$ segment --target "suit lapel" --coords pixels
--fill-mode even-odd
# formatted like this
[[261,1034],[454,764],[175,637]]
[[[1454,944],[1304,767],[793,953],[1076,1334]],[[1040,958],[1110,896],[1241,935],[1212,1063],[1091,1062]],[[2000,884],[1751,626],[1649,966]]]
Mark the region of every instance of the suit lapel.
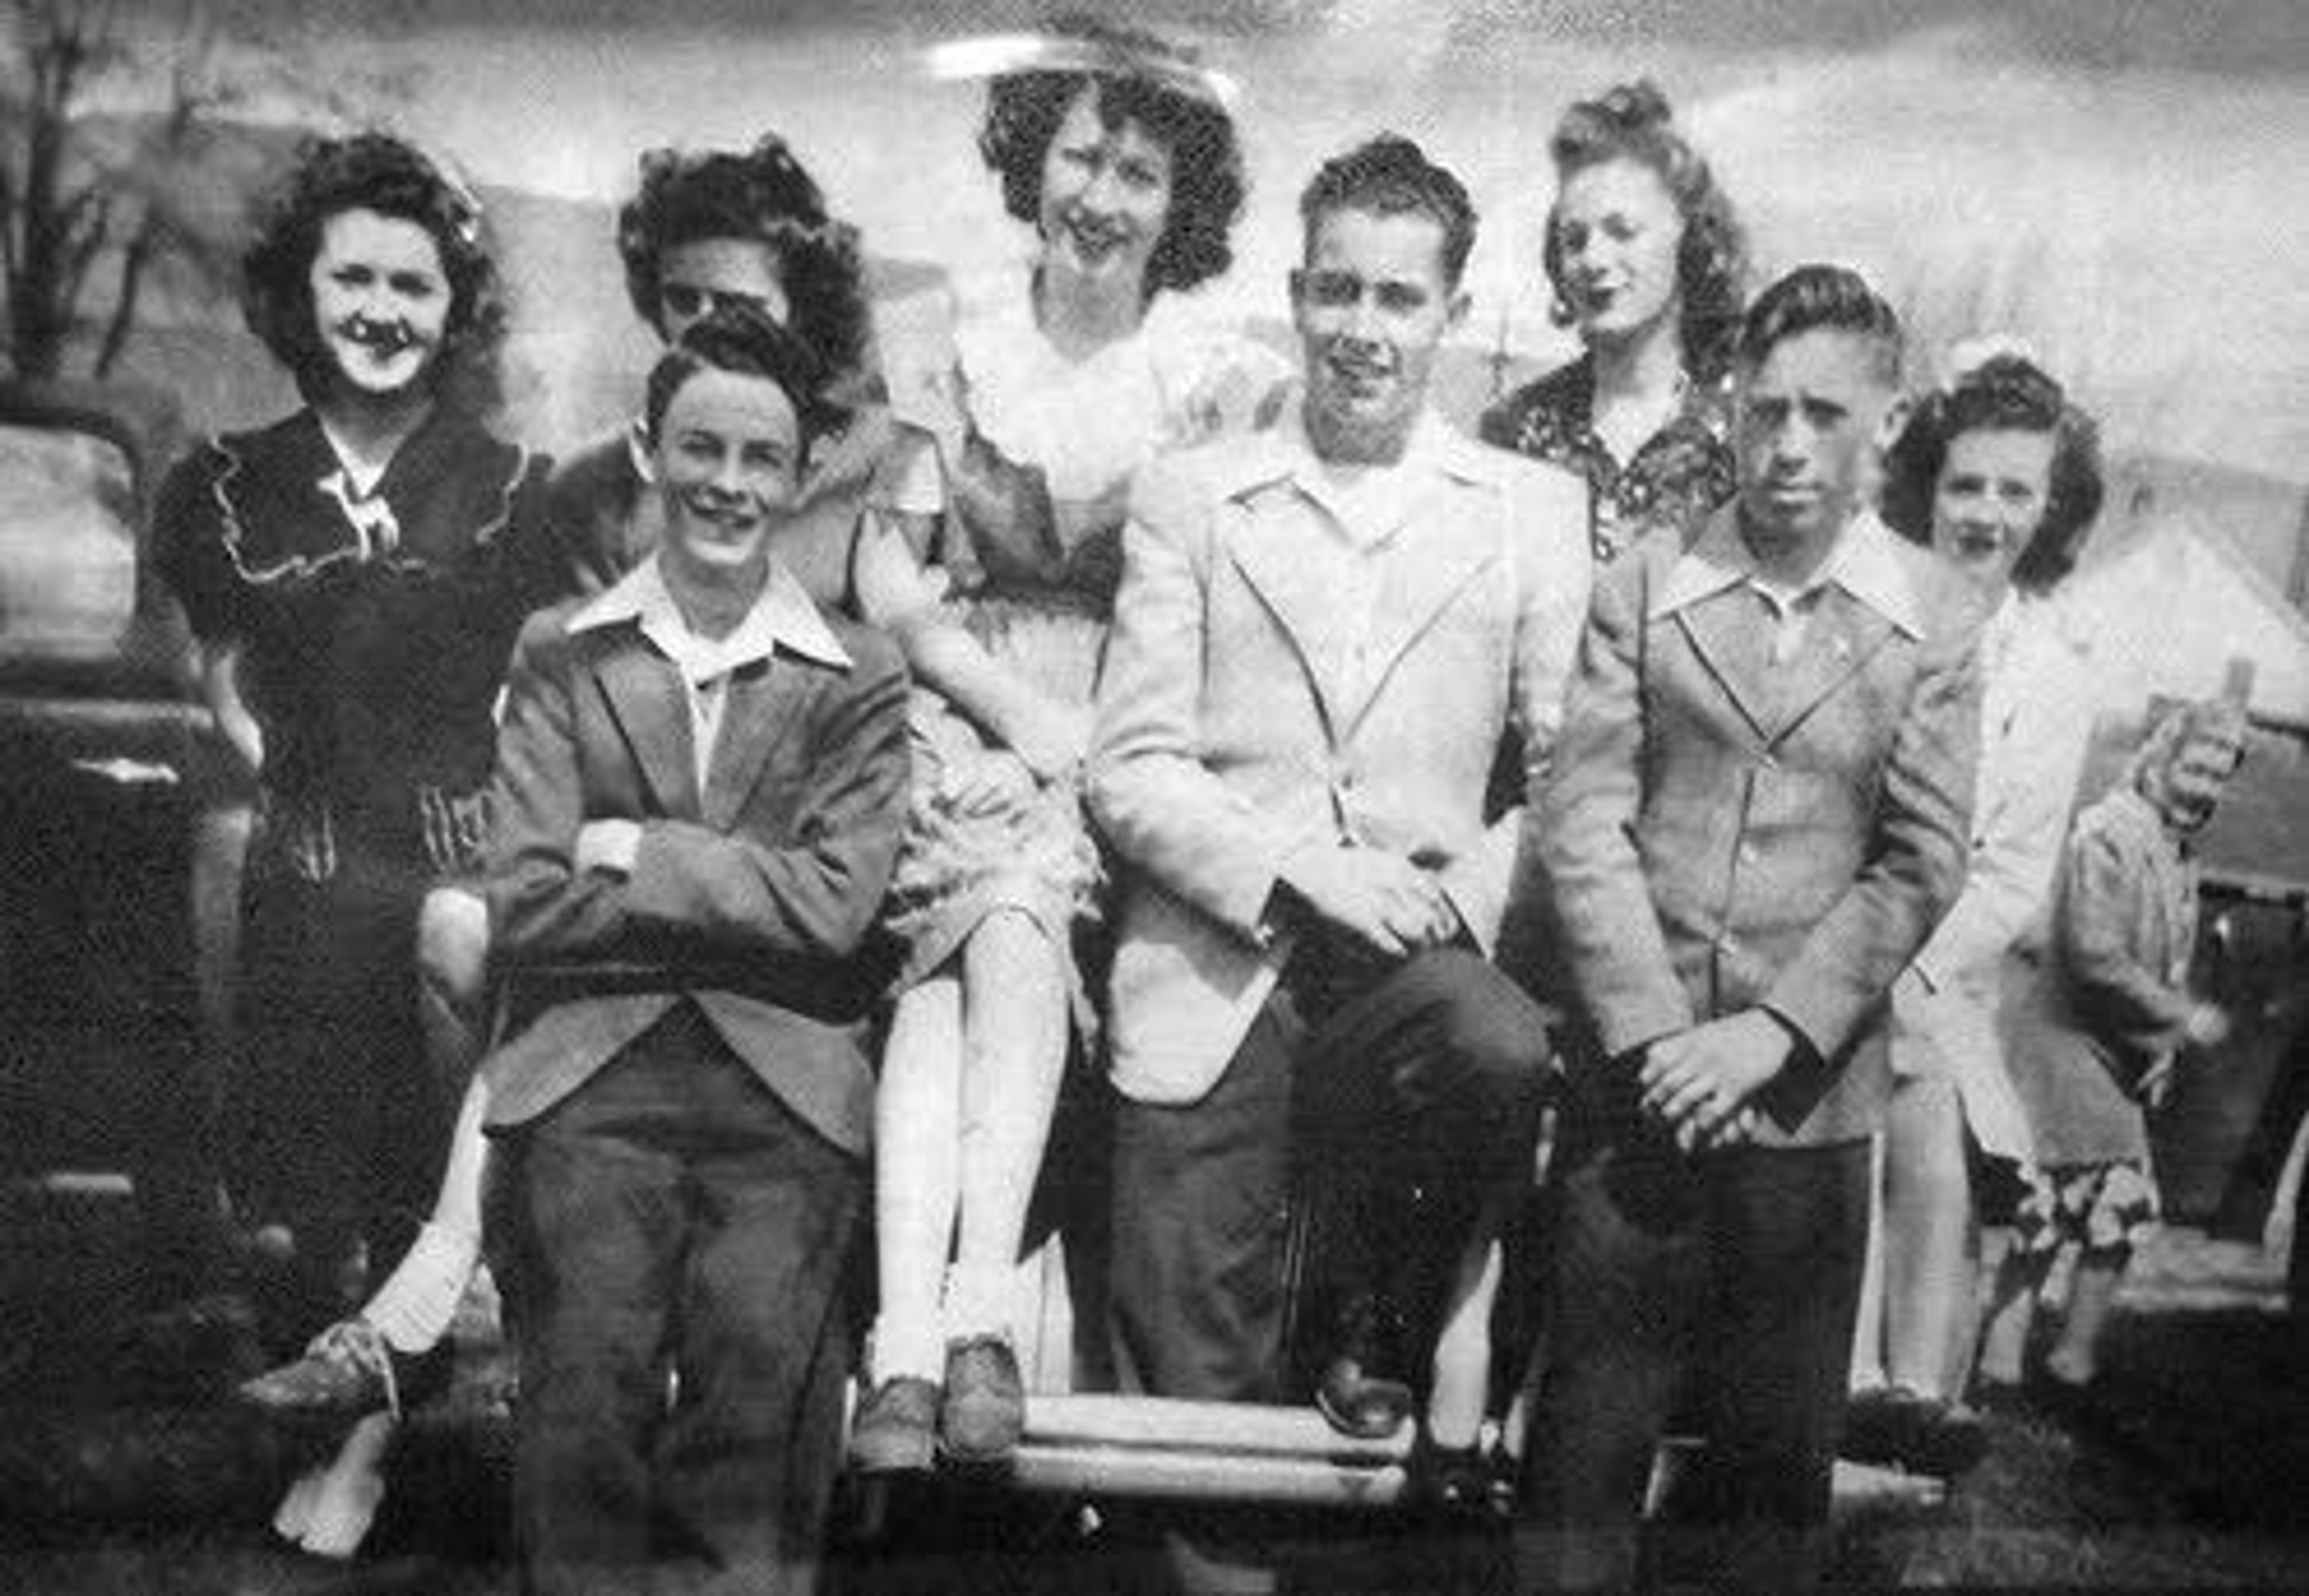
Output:
[[1434,517],[1423,504],[1408,525],[1398,531],[1384,552],[1378,603],[1367,643],[1368,663],[1345,711],[1342,723],[1351,733],[1398,663],[1461,591],[1483,572],[1496,565],[1500,539],[1494,516],[1501,502],[1492,496],[1446,479],[1436,484],[1434,501],[1446,505],[1446,513]]
[[702,815],[705,824],[717,830],[730,830],[754,789],[774,746],[794,720],[791,710],[798,674],[791,660],[774,658],[737,671],[729,684],[729,694],[710,768]]
[[658,805],[666,815],[689,818],[700,814],[688,709],[676,668],[655,654],[635,630],[607,652],[595,669],[601,691]]
[[1829,586],[1818,596],[1815,610],[1794,658],[1783,669],[1783,677],[1775,699],[1769,738],[1776,742],[1788,736],[1816,709],[1869,662],[1894,633],[1892,624],[1837,586]]
[[[1277,621],[1307,674],[1327,722],[1335,736],[1345,724],[1341,694],[1345,651],[1352,643],[1339,615],[1333,574],[1345,547],[1322,522],[1320,509],[1302,498],[1292,514],[1267,518],[1254,526],[1237,506],[1227,505],[1219,538],[1229,556]],[[1299,495],[1295,487],[1271,490]]]
[[1743,587],[1734,586],[1677,608],[1673,617],[1699,661],[1760,739],[1770,737],[1772,701],[1769,638],[1759,610],[1760,601]]

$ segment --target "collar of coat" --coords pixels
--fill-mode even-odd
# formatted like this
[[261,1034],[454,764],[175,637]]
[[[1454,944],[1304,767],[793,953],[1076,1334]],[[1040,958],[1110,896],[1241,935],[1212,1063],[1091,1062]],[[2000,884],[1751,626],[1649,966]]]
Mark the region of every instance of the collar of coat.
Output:
[[[1240,438],[1229,453],[1218,487],[1224,497],[1240,499],[1267,487],[1288,483],[1319,502],[1327,503],[1327,468],[1306,433],[1300,405],[1293,403],[1271,427]],[[1503,490],[1511,457],[1466,437],[1429,407],[1415,419],[1398,469],[1427,470],[1474,486]]]
[[[1924,605],[1910,572],[1902,541],[1872,511],[1863,510],[1846,527],[1824,562],[1805,584],[1805,591],[1833,585],[1914,640],[1924,636]],[[1697,539],[1676,561],[1651,602],[1649,616],[1656,620],[1757,578],[1758,563],[1740,531],[1736,498],[1710,519]]]
[[572,634],[630,621],[695,684],[771,658],[781,647],[837,669],[848,669],[852,659],[796,578],[773,558],[761,592],[737,627],[722,639],[707,640],[690,630],[663,579],[660,556],[654,554],[568,617],[565,627]]

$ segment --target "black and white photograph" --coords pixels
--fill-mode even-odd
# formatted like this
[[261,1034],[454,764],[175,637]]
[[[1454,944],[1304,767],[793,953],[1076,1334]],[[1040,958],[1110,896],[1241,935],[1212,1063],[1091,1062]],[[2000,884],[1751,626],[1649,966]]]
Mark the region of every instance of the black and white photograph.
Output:
[[2309,1576],[2309,13],[2281,0],[8,0],[0,10],[0,1596],[1532,1596],[1556,1592],[2303,1589]]

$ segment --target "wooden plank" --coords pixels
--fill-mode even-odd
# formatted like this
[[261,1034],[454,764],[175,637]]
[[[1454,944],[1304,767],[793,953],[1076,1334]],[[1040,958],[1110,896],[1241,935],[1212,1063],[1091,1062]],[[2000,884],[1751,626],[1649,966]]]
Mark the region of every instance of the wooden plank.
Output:
[[1124,1497],[1377,1509],[1394,1505],[1404,1492],[1405,1472],[1398,1463],[1375,1467],[1347,1466],[1316,1458],[1246,1455],[1128,1446],[1063,1445],[1030,1440],[1017,1451],[1011,1480],[1016,1488],[1028,1490]]
[[1340,1434],[1313,1407],[1229,1403],[1107,1394],[1035,1394],[1028,1398],[1025,1436],[1029,1444],[1064,1448],[1106,1448],[1180,1453],[1209,1459],[1210,1454],[1308,1460],[1366,1470],[1401,1461],[1410,1453],[1413,1427],[1405,1423],[1393,1437],[1363,1441]]

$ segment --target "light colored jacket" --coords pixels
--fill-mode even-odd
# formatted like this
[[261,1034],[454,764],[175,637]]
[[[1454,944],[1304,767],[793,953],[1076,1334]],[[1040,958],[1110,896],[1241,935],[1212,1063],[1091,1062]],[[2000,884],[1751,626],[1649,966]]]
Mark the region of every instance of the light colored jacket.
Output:
[[1485,817],[1486,787],[1506,735],[1519,735],[1527,768],[1547,759],[1589,589],[1584,487],[1570,475],[1474,443],[1428,415],[1404,458],[1413,480],[1401,525],[1360,549],[1328,504],[1324,474],[1294,415],[1275,428],[1159,460],[1137,481],[1088,771],[1091,810],[1125,861],[1110,1017],[1115,1085],[1144,1102],[1192,1102],[1216,1083],[1288,959],[1291,939],[1269,923],[1270,902],[1284,860],[1307,846],[1379,848],[1432,867],[1468,931],[1488,953],[1496,940],[1512,872],[1519,815]]
[[1672,536],[1647,539],[1600,578],[1551,780],[1534,812],[1535,848],[1578,999],[1601,1043],[1600,1070],[1630,1070],[1637,1048],[1699,1022],[1762,1005],[1790,1025],[1808,1047],[1761,1097],[1766,1143],[1824,1144],[1864,1137],[1875,1128],[1888,1080],[1881,1019],[1888,989],[1955,900],[1964,878],[1978,738],[1979,685],[1971,660],[1978,609],[1954,576],[1865,513],[1845,530],[1792,655],[1775,663],[1772,625],[1738,528],[1736,502],[1713,518],[1687,552]]

